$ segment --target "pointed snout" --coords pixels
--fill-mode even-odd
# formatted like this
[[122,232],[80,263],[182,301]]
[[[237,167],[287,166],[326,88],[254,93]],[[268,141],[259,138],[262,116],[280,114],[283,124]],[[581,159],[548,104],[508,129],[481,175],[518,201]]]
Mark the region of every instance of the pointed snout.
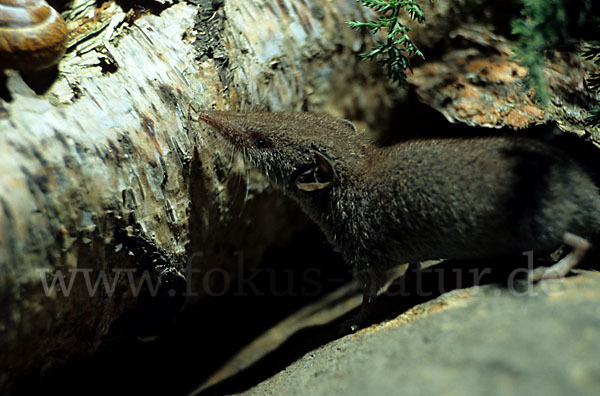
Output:
[[263,148],[267,147],[265,142],[264,133],[256,122],[252,122],[257,117],[258,113],[248,114],[238,113],[226,111],[213,111],[206,110],[199,113],[199,118],[212,127],[231,143],[237,147],[244,147]]

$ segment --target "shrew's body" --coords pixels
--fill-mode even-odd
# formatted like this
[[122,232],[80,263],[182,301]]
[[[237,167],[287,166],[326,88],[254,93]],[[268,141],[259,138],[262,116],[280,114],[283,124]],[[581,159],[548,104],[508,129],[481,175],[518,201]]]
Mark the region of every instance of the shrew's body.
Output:
[[367,140],[347,121],[310,113],[264,113],[244,114],[206,111],[200,117],[216,129],[236,147],[273,182],[295,199],[354,268],[365,284],[363,312],[386,280],[386,271],[399,264],[439,258],[461,259],[516,254],[526,251],[549,251],[565,243],[573,248],[572,252],[549,270],[532,273],[531,280],[566,274],[583,257],[590,244],[580,236],[600,231],[600,194],[590,177],[572,160],[562,152],[546,144],[530,139],[495,137],[413,140],[382,147]]

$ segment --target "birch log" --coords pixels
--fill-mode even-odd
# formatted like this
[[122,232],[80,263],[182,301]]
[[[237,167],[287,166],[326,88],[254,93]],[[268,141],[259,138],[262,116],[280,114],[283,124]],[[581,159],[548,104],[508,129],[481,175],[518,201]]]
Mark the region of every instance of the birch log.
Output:
[[218,107],[245,110],[314,110],[341,116],[385,112],[394,94],[371,64],[358,62],[356,54],[364,45],[365,36],[347,29],[343,21],[363,18],[362,9],[352,0],[313,1],[293,0],[272,1],[262,0],[160,2],[150,12],[137,8],[125,9],[113,0],[98,6],[96,0],[75,0],[63,14],[71,30],[70,44],[53,84],[45,92],[33,91],[18,73],[6,70],[5,92],[0,103],[0,344],[0,389],[7,390],[26,375],[35,375],[59,363],[93,352],[116,318],[136,303],[160,279],[170,295],[187,293],[188,300],[219,286],[204,276],[215,268],[234,277],[238,259],[231,252],[243,250],[245,266],[255,265],[268,245],[286,241],[303,222],[289,220],[299,213],[256,173],[249,171],[194,118],[194,109]]
[[[358,120],[359,127],[381,125],[398,95],[372,63],[359,62],[355,54],[365,51],[371,38],[350,30],[343,22],[369,17],[355,0],[191,0],[179,3],[163,0],[141,6],[109,1],[98,6],[96,0],[74,0],[63,13],[71,31],[67,53],[59,63],[59,72],[49,88],[32,76],[24,77],[13,71],[0,72],[0,360],[0,392],[11,389],[16,381],[95,350],[115,319],[149,293],[165,293],[193,300],[209,292],[219,292],[238,271],[241,250],[245,269],[257,264],[268,245],[289,240],[303,223],[298,210],[222,145],[211,132],[195,120],[194,109],[216,108],[246,111],[310,110]],[[545,113],[526,100],[520,112],[496,112],[503,102],[484,106],[478,95],[455,94],[466,86],[447,65],[464,65],[451,56],[432,58],[427,51],[428,63],[417,67],[410,81],[421,99],[444,114],[449,121],[476,125],[522,127],[553,120],[566,130],[577,130],[572,114],[582,114],[565,93],[560,101],[577,108],[565,115],[558,110]],[[490,25],[507,19],[484,0],[452,0],[425,4],[428,24],[413,34],[421,49],[435,48],[438,41],[452,44],[457,36],[505,55],[505,42],[471,27],[475,23]],[[587,69],[582,67],[563,86],[574,87],[587,99],[581,77]],[[465,78],[488,77],[490,55],[483,51],[485,73],[467,68]],[[498,78],[484,81],[476,84],[498,98]],[[498,119],[478,121],[481,115],[499,114]],[[523,76],[516,66],[510,82]],[[489,37],[494,41],[481,43],[481,37]],[[160,292],[153,288],[161,279]]]

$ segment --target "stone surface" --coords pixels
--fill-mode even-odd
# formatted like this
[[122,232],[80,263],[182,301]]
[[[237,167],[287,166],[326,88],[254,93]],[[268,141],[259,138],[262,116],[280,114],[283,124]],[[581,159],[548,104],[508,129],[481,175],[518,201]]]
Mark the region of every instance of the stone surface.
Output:
[[440,394],[449,395],[596,395],[600,386],[600,312],[600,275],[595,272],[584,272],[560,282],[545,282],[534,287],[526,294],[526,286],[522,284],[515,290],[494,285],[480,286],[449,292],[429,302],[417,306],[394,319],[334,341],[306,355],[275,376],[247,391],[242,395],[384,395],[393,394],[428,395]]

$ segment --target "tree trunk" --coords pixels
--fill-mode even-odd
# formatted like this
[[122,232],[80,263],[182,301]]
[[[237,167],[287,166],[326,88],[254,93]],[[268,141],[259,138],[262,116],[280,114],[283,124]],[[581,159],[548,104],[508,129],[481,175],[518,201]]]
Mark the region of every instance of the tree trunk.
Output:
[[0,333],[1,363],[4,368],[0,388],[7,390],[27,374],[34,375],[54,365],[94,351],[116,318],[148,294],[164,294],[176,302],[218,292],[238,270],[238,258],[230,252],[243,251],[244,267],[256,265],[268,245],[287,241],[303,224],[297,209],[252,171],[244,171],[238,159],[194,118],[194,109],[231,108],[242,110],[315,110],[341,116],[367,114],[373,117],[391,106],[393,93],[372,64],[357,61],[356,52],[364,46],[365,37],[345,27],[344,20],[361,19],[363,10],[353,0],[315,1],[240,1],[157,4],[154,10],[126,9],[112,1],[96,8],[97,1],[76,1],[63,13],[71,30],[69,48],[49,86],[39,83],[53,71],[22,77],[16,71],[7,71],[0,109],[0,294],[1,298]]
[[[317,111],[358,121],[359,126],[381,127],[393,116],[392,105],[400,96],[373,62],[360,62],[356,55],[373,43],[371,37],[352,30],[343,22],[371,17],[355,0],[211,0],[191,0],[185,4],[159,0],[146,9],[128,2],[107,2],[99,6],[93,0],[75,0],[63,14],[71,30],[67,52],[56,69],[26,76],[10,70],[0,76],[0,336],[1,391],[11,389],[18,380],[94,351],[117,318],[148,296],[157,295],[169,300],[169,314],[177,310],[183,300],[193,302],[208,294],[219,294],[241,270],[257,265],[269,245],[284,243],[304,227],[306,221],[295,206],[270,187],[261,175],[245,167],[241,160],[195,117],[196,110],[212,108],[246,111]],[[593,142],[600,145],[600,132],[583,126],[583,120],[597,96],[585,88],[584,79],[595,67],[574,54],[556,54],[547,68],[551,89],[551,104],[543,109],[523,93],[521,81],[526,73],[511,57],[511,43],[499,33],[486,30],[516,14],[514,2],[501,3],[501,10],[485,0],[452,0],[424,3],[427,25],[414,27],[413,39],[424,51],[427,61],[416,65],[409,81],[419,99],[444,115],[448,121],[478,126],[522,128],[552,121],[565,130],[588,135]],[[408,113],[400,132],[422,128],[421,122]]]

